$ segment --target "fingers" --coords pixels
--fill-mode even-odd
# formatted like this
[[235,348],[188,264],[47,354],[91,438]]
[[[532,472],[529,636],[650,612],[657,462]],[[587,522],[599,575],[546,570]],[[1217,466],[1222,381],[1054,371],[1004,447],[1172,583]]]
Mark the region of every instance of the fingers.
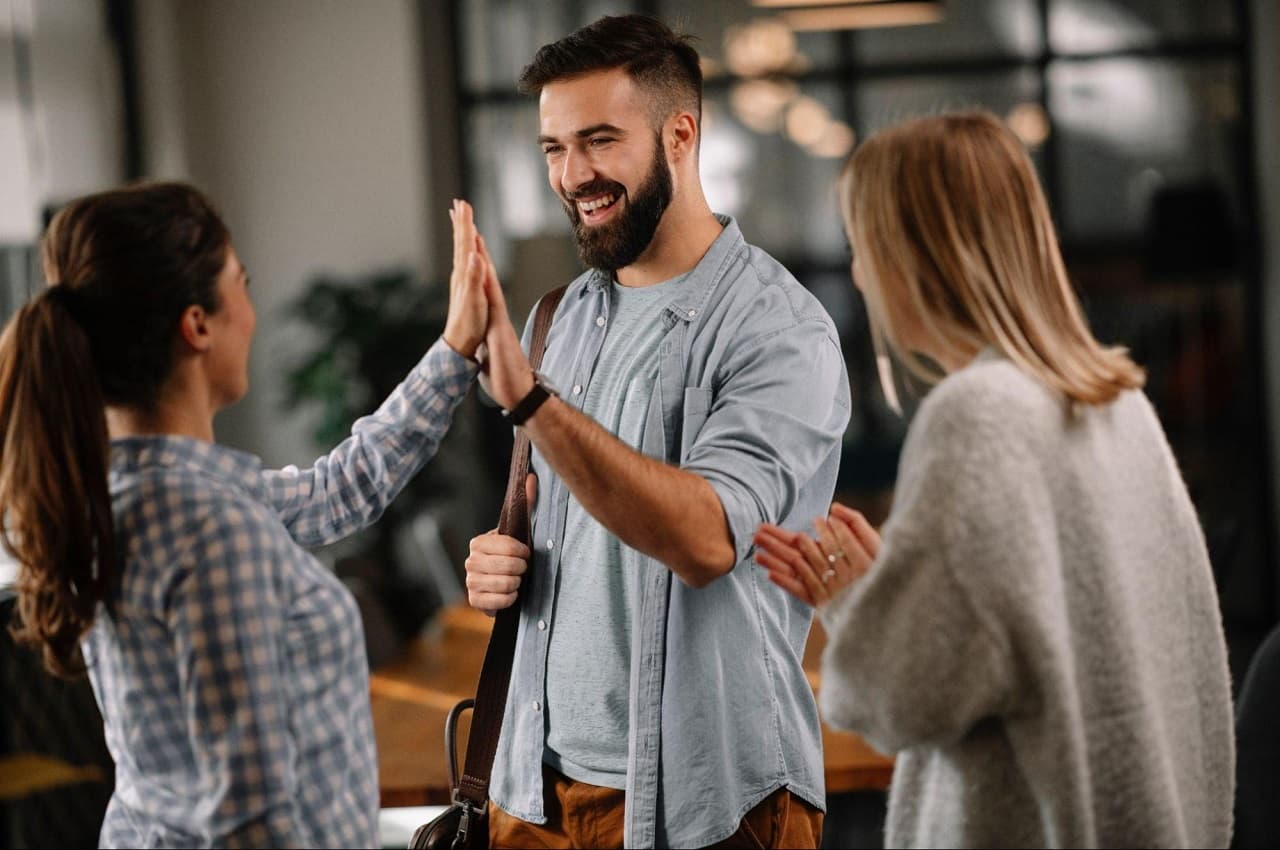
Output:
[[530,549],[522,542],[506,535],[498,534],[496,531],[474,537],[470,542],[470,555],[475,556],[492,556],[516,558],[526,561],[531,557]]
[[528,568],[529,548],[522,543],[510,537],[492,532],[471,539],[470,554],[465,563],[468,601],[475,608],[490,613],[509,607],[516,601],[523,576]]
[[477,235],[476,240],[477,252],[480,257],[485,272],[484,279],[485,294],[488,299],[491,325],[498,321],[505,319],[509,322],[509,317],[503,291],[496,272],[496,268],[489,253],[483,236]]
[[834,502],[831,506],[831,516],[842,521],[857,538],[872,560],[877,558],[881,543],[881,538],[879,534],[862,513]]
[[533,473],[529,473],[526,479],[525,492],[526,490],[526,502],[531,516],[536,506],[537,488],[537,476]]
[[807,535],[799,534],[796,540],[796,547],[802,557],[802,568],[797,570],[797,576],[806,586],[815,600],[820,604],[828,600],[833,592],[829,584],[835,577],[825,554],[814,540]]
[[[835,571],[827,578],[827,572],[823,573],[825,582],[833,593],[855,578],[852,557],[861,555],[861,548],[858,546],[853,556],[846,547],[846,542],[838,537],[831,524],[822,518],[815,520],[814,526],[819,546],[827,561],[827,571]],[[852,539],[846,528],[846,535]]]
[[471,606],[490,616],[494,616],[497,612],[512,606],[518,598],[516,594],[472,594],[468,593],[468,601]]
[[765,523],[760,526],[755,535],[755,541],[759,546],[762,541],[775,542],[785,546],[789,546],[793,545],[796,533],[772,524]]
[[472,253],[476,235],[473,218],[472,208],[464,201],[454,199],[450,211],[450,215],[453,228],[453,271],[452,280],[457,281],[460,274],[465,270],[469,257]]
[[769,571],[771,580],[809,604],[819,605],[831,597],[821,577],[826,569],[825,557],[814,542],[805,535],[785,531],[774,526],[762,526],[753,539],[757,547],[755,560]]
[[781,557],[762,547],[757,549],[754,557],[757,563],[765,568],[771,581],[809,605],[816,605],[816,601],[807,588],[796,576],[794,568]]
[[812,607],[817,607],[819,603],[808,592],[803,584],[790,577],[769,571],[768,576],[769,580],[776,585]]

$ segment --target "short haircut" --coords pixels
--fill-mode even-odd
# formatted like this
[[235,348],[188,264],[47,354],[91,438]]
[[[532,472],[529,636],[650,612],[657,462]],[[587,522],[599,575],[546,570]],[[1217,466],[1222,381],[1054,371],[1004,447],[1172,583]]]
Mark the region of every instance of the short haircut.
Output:
[[652,96],[652,116],[656,126],[676,112],[689,111],[701,123],[702,75],[698,52],[692,47],[693,36],[677,33],[657,18],[642,15],[605,16],[563,38],[540,48],[519,78],[519,90],[525,94],[536,95],[548,84],[599,71],[624,68],[631,78]]

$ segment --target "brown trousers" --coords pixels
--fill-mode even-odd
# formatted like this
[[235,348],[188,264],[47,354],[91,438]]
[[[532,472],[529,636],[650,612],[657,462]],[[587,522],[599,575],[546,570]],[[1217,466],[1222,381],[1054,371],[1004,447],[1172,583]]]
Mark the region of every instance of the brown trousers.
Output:
[[[515,817],[490,804],[489,811],[490,848],[621,848],[623,844],[625,793],[621,791],[574,781],[543,765],[545,825],[532,824]],[[736,833],[712,848],[751,848],[757,850],[768,848],[817,848],[821,837],[823,813],[783,788],[773,793],[744,816]]]

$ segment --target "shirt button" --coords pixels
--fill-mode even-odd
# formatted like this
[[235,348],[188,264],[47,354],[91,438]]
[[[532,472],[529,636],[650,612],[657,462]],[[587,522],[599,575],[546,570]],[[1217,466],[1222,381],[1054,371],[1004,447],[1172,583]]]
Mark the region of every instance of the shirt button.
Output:
[[547,551],[550,551],[554,549],[554,540],[548,540],[546,544]]
[[606,323],[606,319],[602,316],[598,316],[596,319],[596,325],[599,327],[604,327]]
[[538,701],[534,701],[532,705],[534,711],[538,713],[541,709],[541,703]]
[[541,619],[537,621],[537,626],[539,630],[545,630],[547,627],[546,621]]
[[579,395],[582,391],[582,386],[579,384],[573,386],[572,391],[573,395]]
[[697,314],[697,310],[689,310],[687,314],[689,318],[694,318]]

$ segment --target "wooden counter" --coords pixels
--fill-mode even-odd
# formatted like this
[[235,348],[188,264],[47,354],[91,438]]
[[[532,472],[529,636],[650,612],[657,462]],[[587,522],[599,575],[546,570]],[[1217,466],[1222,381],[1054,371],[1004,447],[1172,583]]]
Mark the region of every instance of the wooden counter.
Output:
[[[445,715],[459,700],[473,696],[492,622],[487,616],[467,607],[449,607],[439,614],[430,629],[412,643],[400,659],[375,671],[371,677],[372,712],[378,748],[381,797],[383,807],[449,804],[450,792],[443,740]],[[827,791],[833,793],[856,790],[887,788],[892,770],[892,760],[875,752],[856,735],[831,730],[823,725]],[[816,687],[818,662],[825,637],[816,621],[805,654],[805,666],[811,683]],[[459,762],[463,759],[470,718],[469,711],[459,724]]]

